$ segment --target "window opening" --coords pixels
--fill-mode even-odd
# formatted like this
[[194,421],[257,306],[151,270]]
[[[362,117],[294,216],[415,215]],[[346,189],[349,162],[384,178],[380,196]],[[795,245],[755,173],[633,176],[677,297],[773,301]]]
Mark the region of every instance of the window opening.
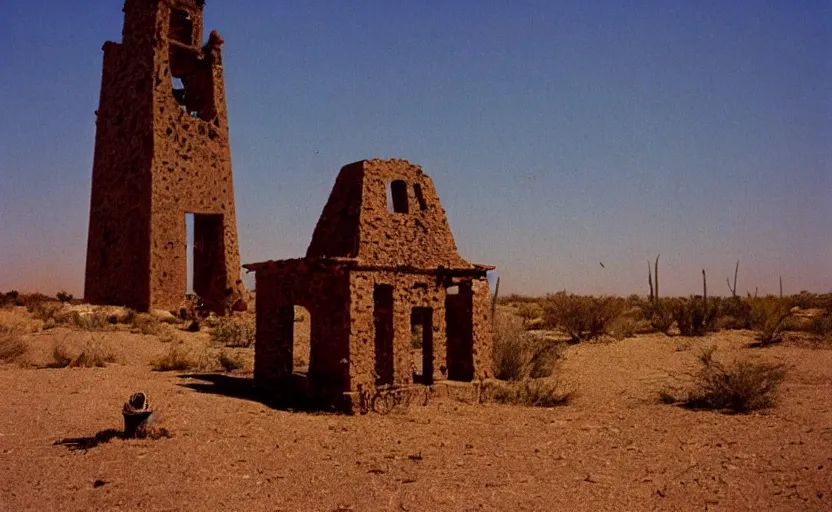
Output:
[[427,205],[423,194],[422,189],[420,184],[414,184],[413,189],[414,187],[414,193],[420,208],[423,211],[427,209]]
[[407,188],[406,182],[402,180],[395,180],[389,183],[387,192],[388,204],[388,211],[391,213],[408,213],[409,211]]

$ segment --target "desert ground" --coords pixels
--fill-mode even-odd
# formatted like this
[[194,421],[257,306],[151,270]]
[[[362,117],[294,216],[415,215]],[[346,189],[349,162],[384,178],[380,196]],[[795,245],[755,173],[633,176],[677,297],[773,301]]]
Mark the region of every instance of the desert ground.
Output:
[[[747,348],[755,339],[750,331],[724,331],[697,338],[648,334],[617,340],[565,345],[556,378],[576,393],[567,405],[547,408],[487,403],[477,404],[444,398],[382,414],[348,416],[274,409],[235,391],[249,382],[253,348],[219,348],[204,328],[195,334],[174,323],[150,334],[123,324],[92,330],[66,325],[39,325],[22,307],[1,309],[0,321],[24,343],[26,352],[0,366],[0,511],[48,510],[445,511],[503,511],[566,510],[575,511],[832,510],[832,344],[813,343],[795,335],[767,348]],[[775,407],[746,415],[697,410],[660,402],[659,392],[684,384],[700,349],[714,345],[720,358],[742,357],[781,363],[788,369]],[[106,432],[122,428],[121,407],[129,395],[139,390],[147,393],[155,414],[155,426],[168,434],[157,439],[121,439]],[[72,356],[85,349],[107,354],[105,366],[49,368],[58,346]],[[198,368],[185,371],[154,371],[153,364],[174,348],[189,353]],[[219,351],[230,353],[244,363],[240,370],[225,372],[214,362]]]

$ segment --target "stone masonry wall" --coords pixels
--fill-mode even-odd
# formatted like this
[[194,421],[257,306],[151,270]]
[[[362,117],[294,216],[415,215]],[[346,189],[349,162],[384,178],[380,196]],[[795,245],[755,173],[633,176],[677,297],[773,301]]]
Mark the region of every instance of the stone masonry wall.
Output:
[[[195,213],[196,238],[201,245],[194,248],[195,292],[203,297],[208,308],[219,313],[243,296],[239,257],[221,55],[221,38],[213,32],[207,45],[202,47],[202,3],[189,0],[154,1],[128,0],[125,4],[124,44],[106,43],[101,98],[98,114],[85,294],[90,302],[126,305],[142,310],[150,308],[173,309],[185,298],[187,255],[185,213]],[[190,20],[184,33],[188,41],[170,42],[171,16],[174,11],[189,13]],[[181,105],[173,95],[172,67],[185,84],[186,106]],[[189,109],[199,105],[201,110],[192,115]]]

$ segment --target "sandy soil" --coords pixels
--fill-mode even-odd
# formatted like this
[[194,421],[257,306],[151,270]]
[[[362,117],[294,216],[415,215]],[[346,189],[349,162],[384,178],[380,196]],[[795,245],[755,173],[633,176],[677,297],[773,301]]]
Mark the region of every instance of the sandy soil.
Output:
[[[229,375],[152,372],[150,363],[176,343],[126,331],[94,333],[58,328],[23,336],[30,348],[24,364],[0,364],[0,510],[240,510],[471,511],[574,510],[579,511],[716,510],[832,510],[832,351],[792,342],[765,349],[744,348],[753,339],[750,333],[723,333],[696,340],[649,335],[607,344],[584,344],[568,347],[562,369],[563,380],[579,392],[572,404],[550,410],[497,405],[471,405],[446,399],[383,416],[376,414],[352,417],[273,410],[255,401],[235,397],[234,386],[251,375],[242,371]],[[723,357],[748,356],[785,363],[789,369],[777,407],[761,414],[733,415],[690,410],[658,403],[657,395],[693,365],[697,349],[714,343]],[[135,390],[148,393],[159,422],[173,437],[156,440],[112,440],[83,451],[55,442],[67,438],[89,438],[104,430],[121,428],[121,405]],[[110,350],[117,361],[102,368],[44,369],[56,341],[75,350],[92,341]],[[216,351],[207,334],[182,334],[183,346],[209,360]],[[251,349],[234,349],[246,355],[250,365]]]

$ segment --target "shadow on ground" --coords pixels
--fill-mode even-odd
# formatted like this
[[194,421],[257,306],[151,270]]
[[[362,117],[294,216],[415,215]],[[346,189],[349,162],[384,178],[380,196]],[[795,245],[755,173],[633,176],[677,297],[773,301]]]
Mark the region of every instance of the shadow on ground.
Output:
[[180,379],[196,379],[204,382],[195,382],[181,383],[182,386],[199,392],[253,401],[264,405],[273,409],[291,412],[322,413],[337,413],[341,411],[338,404],[330,399],[312,397],[308,392],[305,375],[297,374],[293,375],[291,379],[276,385],[267,392],[256,387],[252,378],[212,373],[192,374],[179,375]]
[[73,451],[85,451],[94,448],[100,444],[107,443],[115,438],[124,439],[124,433],[115,429],[108,429],[96,433],[95,436],[89,437],[66,438],[55,441],[52,445],[62,445]]
[[86,451],[96,447],[100,444],[104,444],[109,442],[114,439],[146,439],[155,440],[172,437],[171,433],[165,428],[149,428],[146,432],[130,437],[126,436],[124,432],[116,429],[108,429],[101,431],[90,437],[80,437],[59,439],[52,444],[65,446],[72,451]]

